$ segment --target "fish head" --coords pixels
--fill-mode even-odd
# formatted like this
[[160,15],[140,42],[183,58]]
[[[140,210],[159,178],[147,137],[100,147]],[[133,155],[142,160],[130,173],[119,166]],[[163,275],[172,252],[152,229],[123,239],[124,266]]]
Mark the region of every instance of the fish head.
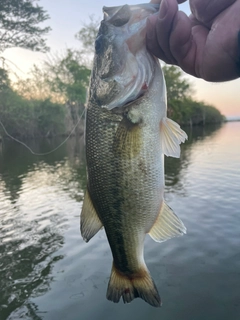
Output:
[[121,107],[139,98],[148,88],[152,80],[156,63],[156,59],[146,50],[146,24],[148,16],[157,12],[159,5],[150,4],[131,5],[126,5],[115,7],[103,7],[104,18],[101,23],[95,43],[95,53],[90,88],[90,98],[99,106],[110,110],[117,107]]

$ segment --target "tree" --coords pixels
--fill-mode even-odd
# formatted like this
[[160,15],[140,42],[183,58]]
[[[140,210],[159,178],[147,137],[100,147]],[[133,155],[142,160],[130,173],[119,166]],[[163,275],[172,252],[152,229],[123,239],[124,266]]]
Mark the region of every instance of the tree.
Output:
[[50,49],[46,46],[46,39],[41,38],[50,31],[50,27],[39,27],[39,24],[49,19],[49,16],[43,8],[33,3],[39,0],[0,0],[0,53],[6,49],[12,47],[20,47],[30,49],[36,51],[41,51],[45,52]]
[[218,123],[223,121],[224,119],[220,112],[212,106],[206,105],[205,103],[196,101],[191,98],[192,89],[190,84],[187,79],[184,78],[184,74],[181,69],[175,66],[170,66],[164,65],[163,70],[166,82],[167,91],[168,115],[171,118],[181,124],[190,125],[204,125],[208,123]]
[[94,51],[94,45],[95,41],[98,31],[100,23],[100,21],[98,18],[96,21],[93,15],[89,17],[90,21],[88,24],[84,23],[82,28],[77,33],[75,36],[75,38],[81,42],[85,50],[87,50],[91,52],[92,54]]
[[4,91],[10,88],[10,80],[8,75],[7,70],[3,69],[5,68],[0,68],[0,94]]
[[[73,127],[76,126],[75,134],[82,133],[83,129],[83,122],[80,123],[80,117],[85,109],[84,105],[86,101],[87,88],[89,83],[90,70],[85,65],[82,58],[82,53],[76,50],[68,49],[62,56],[55,55],[50,58],[40,67],[36,66],[31,70],[29,79],[18,79],[18,82],[14,86],[17,92],[26,99],[34,102],[35,106],[41,106],[41,108],[34,108],[42,115],[45,120],[41,122],[43,130],[48,127],[47,116],[48,114],[51,119],[51,112],[54,111],[54,104],[63,104],[65,111],[65,121],[66,133],[70,133]],[[51,134],[56,134],[56,132],[60,130],[54,125],[57,129],[53,132],[51,129]],[[47,105],[51,106],[51,110],[46,110]],[[40,129],[40,124],[38,121],[38,126]]]
[[24,78],[17,77],[17,81],[15,81],[12,85],[19,95],[23,97],[28,100],[51,100],[52,102],[61,103],[63,104],[66,100],[65,95],[61,92],[53,92],[49,83],[49,75],[45,65],[44,64],[40,66],[34,65],[30,72],[28,77],[23,79]]
[[47,74],[47,82],[53,93],[60,93],[65,96],[65,101],[69,101],[71,103],[80,103],[84,104],[86,101],[86,95],[87,89],[89,82],[90,71],[87,67],[82,60],[82,53],[76,50],[71,49],[67,49],[66,55],[65,53],[63,57],[54,56],[51,61],[45,62],[45,70]]
[[39,100],[50,99],[54,102],[64,103],[68,102],[76,104],[80,103],[84,104],[86,101],[86,93],[89,82],[90,70],[85,65],[82,60],[81,53],[76,50],[68,49],[61,55],[54,55],[46,61],[40,66],[34,65],[27,79],[23,79],[19,78],[14,87],[20,95],[29,100]]
[[81,125],[77,125],[80,121],[80,117],[85,109],[84,105],[86,101],[87,88],[89,83],[89,77],[91,72],[82,59],[82,53],[76,50],[68,49],[65,55],[61,58],[57,57],[51,61],[45,63],[47,75],[47,82],[52,91],[56,94],[62,94],[65,99],[65,103],[68,115],[68,120],[66,126],[68,130],[74,127],[72,126],[77,126],[75,132],[78,134],[82,133],[82,129]]
[[81,42],[83,48],[81,52],[82,54],[86,56],[86,59],[85,64],[91,66],[95,49],[94,50],[95,39],[96,39],[100,23],[100,19],[95,20],[95,18],[93,15],[89,17],[90,21],[91,22],[83,24],[83,27],[79,30],[75,36],[75,38]]
[[188,98],[191,93],[191,88],[190,84],[187,80],[183,78],[183,73],[180,68],[179,68],[175,66],[170,66],[164,65],[162,69],[163,69],[167,89],[168,103],[174,100],[183,100],[187,98]]

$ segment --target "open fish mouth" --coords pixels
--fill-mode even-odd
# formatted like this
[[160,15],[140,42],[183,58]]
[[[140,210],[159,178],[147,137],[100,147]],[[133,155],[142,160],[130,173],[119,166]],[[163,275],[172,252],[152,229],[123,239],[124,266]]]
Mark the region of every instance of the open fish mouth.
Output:
[[155,65],[155,58],[146,50],[146,22],[148,17],[158,11],[159,5],[147,3],[138,5],[127,5],[112,7],[103,7],[104,18],[101,23],[98,35],[95,42],[95,59],[96,71],[95,78],[99,83],[96,90],[96,99],[101,107],[110,110],[122,107],[140,98],[148,89],[151,84],[154,75]]
[[142,9],[149,12],[153,14],[154,13],[158,11],[160,6],[161,5],[157,4],[143,3],[145,4],[130,5],[132,6],[127,5],[112,7],[108,7],[104,6],[103,8],[104,18],[106,21],[111,19],[115,21],[114,23],[120,23],[125,21],[125,23],[124,24],[128,22],[131,16],[130,12],[139,11],[139,9]]

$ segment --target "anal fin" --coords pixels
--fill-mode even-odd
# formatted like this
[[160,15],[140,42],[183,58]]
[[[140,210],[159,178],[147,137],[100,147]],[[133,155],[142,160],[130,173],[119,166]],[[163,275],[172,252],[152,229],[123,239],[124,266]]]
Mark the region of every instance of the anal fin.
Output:
[[186,228],[183,223],[175,214],[171,208],[163,201],[159,214],[156,220],[149,233],[153,240],[157,242],[162,242],[177,236],[180,236],[186,233]]
[[81,234],[84,240],[87,242],[103,227],[102,223],[99,218],[93,205],[92,202],[88,189],[85,194],[82,210],[81,215],[81,221],[80,226]]

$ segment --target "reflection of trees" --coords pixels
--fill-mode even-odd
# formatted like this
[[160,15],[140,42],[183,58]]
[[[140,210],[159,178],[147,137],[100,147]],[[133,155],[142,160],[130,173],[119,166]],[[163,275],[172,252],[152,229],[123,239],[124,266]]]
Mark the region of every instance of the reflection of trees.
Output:
[[78,139],[72,138],[68,140],[67,146],[67,150],[68,158],[71,168],[73,168],[74,172],[74,173],[71,177],[69,182],[68,180],[68,185],[73,185],[73,187],[77,183],[79,184],[79,188],[75,188],[75,194],[73,191],[71,196],[78,201],[82,201],[83,199],[83,193],[82,191],[86,189],[86,168],[85,149],[84,138],[83,136]]
[[[11,313],[13,311],[20,307],[26,301],[30,295],[33,296],[42,295],[50,289],[50,283],[53,279],[51,273],[52,268],[55,262],[64,257],[60,255],[53,255],[60,248],[64,241],[63,236],[57,232],[56,228],[45,228],[40,232],[36,231],[37,222],[25,224],[18,219],[12,223],[16,225],[16,230],[20,228],[18,231],[19,238],[21,238],[20,233],[29,239],[17,239],[5,242],[1,241],[5,238],[5,232],[2,230],[0,246],[0,254],[1,258],[0,262],[1,266],[0,273],[0,309],[1,319],[6,319]],[[34,240],[37,235],[38,241]],[[56,219],[55,224],[59,221]]]
[[[54,168],[68,161],[68,166],[72,169],[72,173],[74,172],[72,179],[75,179],[79,181],[86,181],[85,164],[85,154],[83,137],[72,137],[62,146],[62,147],[50,154],[45,156],[36,156],[30,153],[24,146],[12,141],[5,141],[3,148],[3,152],[0,155],[0,179],[5,182],[5,192],[10,193],[11,199],[14,202],[19,196],[24,177],[31,171],[37,170],[38,165],[43,163]],[[32,141],[28,141],[25,143],[33,149],[37,153],[43,153],[52,150],[62,142],[63,138],[59,139],[48,139]]]
[[165,191],[166,193],[171,192],[179,192],[184,195],[184,176],[185,175],[181,176],[183,170],[189,165],[190,161],[190,157],[192,145],[199,141],[202,141],[208,137],[214,135],[218,131],[221,126],[221,124],[217,125],[205,126],[204,127],[200,126],[193,127],[192,129],[188,127],[183,128],[186,132],[188,136],[188,140],[183,144],[181,146],[181,155],[180,159],[176,158],[169,157],[165,157],[165,180],[166,186]]
[[[43,318],[38,315],[37,316],[38,310],[38,306],[35,304],[31,302],[29,302],[25,304],[27,310],[28,311],[24,313],[32,319],[30,320],[42,320]],[[10,318],[9,320],[11,320]]]
[[[1,216],[0,227],[0,319],[6,319],[14,311],[23,305],[25,306],[26,314],[32,319],[40,320],[41,316],[37,315],[37,309],[28,299],[32,297],[45,294],[50,289],[50,285],[53,280],[52,269],[55,263],[64,257],[57,252],[65,241],[61,230],[63,223],[66,229],[66,213],[63,208],[60,198],[64,201],[72,198],[78,201],[82,200],[86,179],[84,145],[79,138],[71,138],[64,146],[53,153],[44,157],[38,157],[31,154],[21,146],[11,142],[5,144],[3,153],[0,157],[0,212]],[[44,146],[40,143],[30,146],[37,152],[45,152],[59,144],[55,142],[54,146]]]

